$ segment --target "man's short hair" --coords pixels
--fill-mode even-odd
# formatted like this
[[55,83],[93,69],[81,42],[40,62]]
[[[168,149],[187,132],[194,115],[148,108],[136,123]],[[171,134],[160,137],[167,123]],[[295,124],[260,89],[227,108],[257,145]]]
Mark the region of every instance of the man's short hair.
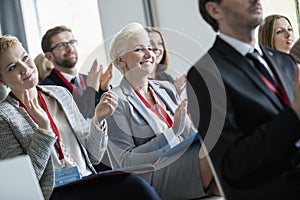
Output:
[[205,7],[206,3],[209,2],[214,2],[219,4],[223,1],[221,0],[200,0],[198,1],[199,5],[199,10],[202,17],[207,23],[211,25],[211,26],[214,30],[215,31],[217,32],[219,29],[219,25],[217,21],[213,18],[210,16]]
[[52,40],[51,42],[51,40],[53,36],[58,34],[62,32],[68,31],[68,32],[72,33],[72,30],[71,29],[67,27],[62,25],[63,26],[57,26],[48,30],[43,37],[42,40],[41,46],[44,53],[50,51],[51,47]]

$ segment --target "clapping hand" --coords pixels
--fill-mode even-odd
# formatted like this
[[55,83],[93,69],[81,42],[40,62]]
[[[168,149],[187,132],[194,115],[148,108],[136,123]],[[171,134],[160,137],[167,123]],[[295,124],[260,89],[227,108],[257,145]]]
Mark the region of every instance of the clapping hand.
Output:
[[26,107],[28,112],[34,119],[37,123],[39,127],[49,131],[51,130],[51,126],[47,115],[43,108],[40,106],[37,98],[30,100],[28,90],[26,90],[24,94],[24,104]]
[[100,122],[101,121],[110,115],[114,112],[118,105],[118,95],[111,91],[105,92],[103,97],[97,105],[95,111],[95,115],[96,119]]
[[184,74],[182,75],[181,76],[176,78],[174,82],[174,85],[178,94],[181,95],[182,91],[185,89],[186,85],[186,75]]
[[180,135],[185,127],[185,123],[187,115],[187,99],[184,99],[176,109],[175,111],[174,118],[173,127],[172,125],[173,130],[176,135]]
[[103,70],[103,68],[101,64],[98,68],[98,63],[97,59],[95,59],[92,66],[91,70],[88,72],[87,79],[87,86],[91,87],[95,89],[95,91],[98,91],[100,87],[100,81]]
[[103,91],[105,91],[109,89],[110,82],[112,78],[112,70],[113,66],[111,62],[105,72],[101,75],[100,80],[101,78],[100,83],[100,89]]

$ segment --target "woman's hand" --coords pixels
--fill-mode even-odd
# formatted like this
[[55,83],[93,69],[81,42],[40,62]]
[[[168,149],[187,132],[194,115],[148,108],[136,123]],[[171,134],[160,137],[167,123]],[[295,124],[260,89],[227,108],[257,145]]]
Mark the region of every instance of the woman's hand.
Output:
[[98,91],[100,88],[100,82],[101,76],[103,72],[103,68],[102,65],[98,66],[98,61],[95,59],[92,66],[91,70],[88,72],[87,77],[87,81],[86,79],[87,85],[87,86],[91,87],[95,89],[95,91]]
[[101,75],[100,80],[100,88],[103,92],[104,91],[109,89],[110,82],[112,78],[112,73],[113,65],[114,64],[110,63],[105,72]]
[[179,136],[178,135],[182,134],[183,130],[184,130],[185,126],[186,119],[188,115],[187,114],[187,99],[184,99],[176,109],[175,111],[174,118],[173,126],[172,127],[175,134],[175,135]]
[[185,74],[181,75],[183,76],[177,77],[174,81],[174,85],[178,94],[181,95],[182,91],[185,89],[186,85],[186,79],[187,79]]
[[114,112],[118,105],[118,97],[114,92],[110,91],[109,91],[105,93],[104,92],[104,96],[101,100],[97,105],[95,111],[95,116],[94,116],[99,122],[103,120],[108,116],[112,114]]
[[51,129],[50,120],[49,120],[47,115],[43,108],[40,106],[37,98],[30,100],[28,90],[26,90],[24,94],[24,105],[26,106],[27,110],[32,117],[34,118],[37,123],[39,127],[49,131],[53,130]]

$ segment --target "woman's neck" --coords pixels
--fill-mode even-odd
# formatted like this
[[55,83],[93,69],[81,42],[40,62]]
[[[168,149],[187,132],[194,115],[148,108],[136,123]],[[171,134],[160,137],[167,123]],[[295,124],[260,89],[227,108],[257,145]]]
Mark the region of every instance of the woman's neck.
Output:
[[[32,87],[34,88],[31,88],[27,90],[28,92],[29,100],[32,100],[37,98],[38,94],[37,88],[36,87]],[[26,90],[22,91],[13,91],[12,89],[12,92],[15,96],[16,97],[22,102],[24,102],[25,94]]]
[[153,80],[156,80],[156,72],[154,71],[150,73],[148,77]]
[[148,77],[151,79],[156,80],[156,75],[157,67],[157,63],[154,68],[153,69],[153,70],[149,75]]
[[146,83],[146,84],[139,87],[134,87],[134,90],[137,90],[142,96],[146,97],[148,93],[148,83]]
[[148,76],[139,77],[137,74],[135,74],[128,73],[124,75],[127,80],[133,88],[134,90],[138,90],[141,94],[144,93],[146,93],[148,89],[148,80],[149,82]]

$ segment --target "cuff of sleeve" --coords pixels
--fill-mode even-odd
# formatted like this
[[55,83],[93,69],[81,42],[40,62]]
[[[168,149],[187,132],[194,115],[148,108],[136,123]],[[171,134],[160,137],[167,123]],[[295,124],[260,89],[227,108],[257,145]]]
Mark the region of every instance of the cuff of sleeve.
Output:
[[38,128],[49,136],[55,138],[56,136],[54,132],[52,131],[47,130],[43,128]]
[[172,128],[167,129],[164,133],[164,135],[170,147],[172,148],[178,144],[180,143],[180,141],[178,137],[176,137]]
[[99,131],[105,132],[106,134],[107,126],[106,120],[99,121],[99,120],[94,117],[92,121],[93,121],[93,123]]

